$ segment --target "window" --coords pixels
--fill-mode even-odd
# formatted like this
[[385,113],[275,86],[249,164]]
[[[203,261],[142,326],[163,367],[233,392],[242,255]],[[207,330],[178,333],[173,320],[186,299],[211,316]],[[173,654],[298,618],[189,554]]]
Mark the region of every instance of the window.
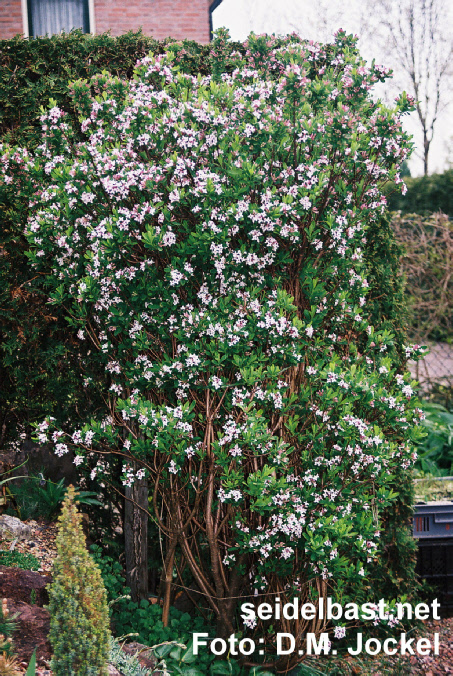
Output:
[[90,31],[89,0],[28,0],[28,10],[29,36],[34,37],[57,34],[63,31],[68,32],[73,29],[80,28],[86,33]]

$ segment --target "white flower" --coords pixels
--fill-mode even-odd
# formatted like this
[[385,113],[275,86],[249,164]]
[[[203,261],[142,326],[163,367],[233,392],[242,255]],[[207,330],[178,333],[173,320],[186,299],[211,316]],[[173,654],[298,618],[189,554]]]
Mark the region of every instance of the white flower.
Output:
[[69,450],[66,444],[61,443],[57,443],[55,447],[55,453],[60,457],[69,451]]
[[340,639],[344,637],[346,635],[346,631],[345,627],[340,626],[336,626],[334,630],[334,635],[336,639]]
[[248,618],[248,617],[245,619],[243,619],[243,624],[250,629],[252,629],[256,627],[257,622],[256,618]]
[[310,338],[313,334],[314,330],[312,326],[310,325],[305,329],[305,332]]
[[85,437],[85,444],[87,445],[91,445],[91,442],[94,436],[94,432],[90,430],[86,432]]
[[199,365],[201,361],[198,355],[192,354],[190,354],[186,359],[186,365],[189,366]]
[[179,470],[174,460],[171,460],[169,466],[169,472],[174,473],[172,474],[177,474]]
[[216,376],[212,376],[211,381],[212,386],[217,390],[218,389],[222,386],[222,380]]
[[281,554],[281,558],[288,559],[294,552],[294,550],[290,547],[286,547],[282,550]]

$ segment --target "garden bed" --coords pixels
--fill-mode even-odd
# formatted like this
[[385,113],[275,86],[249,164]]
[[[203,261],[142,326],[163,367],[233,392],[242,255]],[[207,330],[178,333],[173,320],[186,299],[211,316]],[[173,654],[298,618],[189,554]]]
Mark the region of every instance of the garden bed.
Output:
[[[15,647],[25,672],[25,668],[35,647],[38,647],[37,654],[38,676],[52,676],[49,667],[51,652],[46,639],[49,626],[47,612],[41,607],[48,601],[44,588],[51,578],[44,570],[37,572],[1,566],[0,571],[0,596],[8,598],[8,607],[11,613],[20,613],[18,618],[19,626],[13,637]],[[408,676],[406,675],[442,676],[453,673],[453,617],[423,622],[423,629],[413,633],[417,638],[424,637],[433,640],[434,633],[439,633],[440,654],[436,656],[383,656],[354,658],[345,654],[335,658],[318,657],[308,663],[322,675],[351,676]],[[33,529],[33,539],[20,541],[20,551],[26,553],[41,554],[41,560],[46,571],[50,569],[55,553],[56,526],[52,524],[29,522]],[[7,543],[3,542],[0,547],[6,548]]]

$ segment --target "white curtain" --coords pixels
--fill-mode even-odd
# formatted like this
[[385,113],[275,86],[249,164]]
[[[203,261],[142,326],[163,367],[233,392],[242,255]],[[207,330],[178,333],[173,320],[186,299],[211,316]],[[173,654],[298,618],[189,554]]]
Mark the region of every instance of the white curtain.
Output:
[[28,0],[29,4],[29,11],[31,23],[30,29],[30,33],[33,37],[56,34],[62,31],[68,32],[72,29],[76,28],[80,28],[85,32],[89,32],[88,7],[88,0]]

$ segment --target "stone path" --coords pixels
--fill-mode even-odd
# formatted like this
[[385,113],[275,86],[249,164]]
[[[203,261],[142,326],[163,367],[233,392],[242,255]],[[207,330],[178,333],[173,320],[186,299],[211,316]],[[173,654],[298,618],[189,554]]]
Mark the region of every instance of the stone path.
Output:
[[453,387],[453,345],[446,343],[430,343],[426,345],[429,347],[430,351],[425,358],[417,363],[409,362],[409,368],[412,374],[421,384],[422,390],[428,391],[430,383],[437,383],[448,386]]

